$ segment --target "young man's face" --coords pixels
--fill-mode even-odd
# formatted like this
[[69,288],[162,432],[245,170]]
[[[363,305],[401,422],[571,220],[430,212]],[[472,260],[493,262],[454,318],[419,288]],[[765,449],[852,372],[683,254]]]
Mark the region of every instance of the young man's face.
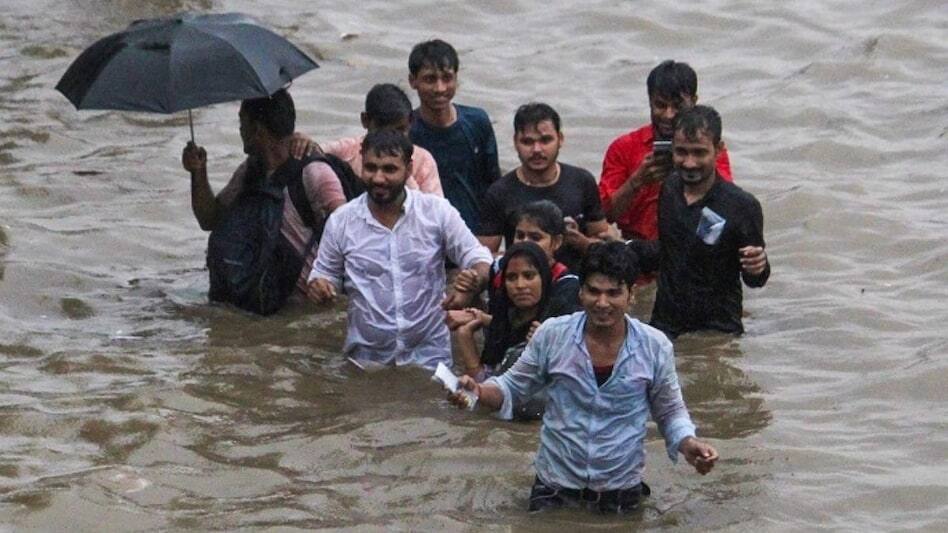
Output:
[[411,172],[411,163],[406,164],[401,155],[378,154],[373,150],[369,150],[363,153],[362,180],[371,201],[378,205],[386,205],[397,201],[401,198],[405,188],[405,184]]
[[523,130],[514,133],[514,144],[521,162],[524,167],[538,173],[547,170],[556,163],[559,151],[563,142],[562,132],[557,132],[552,120],[544,120],[536,124],[525,126]]
[[720,146],[715,145],[709,132],[703,130],[699,130],[695,139],[689,139],[681,129],[674,133],[673,142],[672,159],[674,167],[685,184],[691,186],[701,185],[708,180],[713,180],[716,172],[716,160]]
[[625,315],[633,302],[633,294],[630,286],[611,277],[596,273],[587,277],[581,287],[579,294],[580,303],[586,312],[588,324],[594,327],[606,329],[613,327],[625,320]]
[[443,111],[449,107],[457,89],[457,71],[447,70],[431,66],[423,66],[416,75],[409,75],[409,84],[418,94],[421,106],[433,111]]
[[675,98],[654,94],[649,96],[650,110],[654,136],[659,139],[671,139],[674,133],[674,121],[680,111],[694,107],[697,101],[697,97],[693,95],[682,94]]

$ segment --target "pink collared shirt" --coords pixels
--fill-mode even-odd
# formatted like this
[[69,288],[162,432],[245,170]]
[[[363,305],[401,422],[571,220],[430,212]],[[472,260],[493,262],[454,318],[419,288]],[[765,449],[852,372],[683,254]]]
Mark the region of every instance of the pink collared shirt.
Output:
[[[407,187],[412,189],[442,197],[444,196],[435,159],[429,151],[415,144],[412,159],[413,172],[406,183]],[[355,173],[361,176],[362,164],[361,147],[364,135],[355,137],[345,138],[330,142],[322,146],[323,150],[334,155],[347,162]]]

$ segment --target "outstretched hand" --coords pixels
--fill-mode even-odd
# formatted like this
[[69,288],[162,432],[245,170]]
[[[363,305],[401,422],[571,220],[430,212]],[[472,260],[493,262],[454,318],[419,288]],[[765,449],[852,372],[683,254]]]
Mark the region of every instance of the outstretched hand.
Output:
[[710,445],[693,437],[686,437],[679,446],[679,450],[685,457],[688,462],[702,475],[709,473],[719,457],[717,451]]
[[324,152],[317,142],[311,138],[299,132],[294,132],[290,139],[289,151],[291,156],[295,159],[302,159],[303,157],[315,154],[323,154]]
[[467,399],[459,392],[463,390],[474,392],[476,396],[480,397],[481,395],[480,385],[471,377],[467,375],[463,375],[458,378],[460,387],[458,392],[454,393],[448,393],[447,400],[460,409],[467,409],[468,407]]

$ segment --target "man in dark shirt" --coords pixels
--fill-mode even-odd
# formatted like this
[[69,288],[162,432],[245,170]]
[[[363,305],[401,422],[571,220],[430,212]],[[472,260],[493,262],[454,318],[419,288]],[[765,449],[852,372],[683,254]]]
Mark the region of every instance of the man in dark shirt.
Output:
[[575,223],[572,231],[568,229],[564,245],[557,253],[556,258],[571,269],[577,267],[582,254],[590,242],[609,232],[609,227],[602,209],[595,178],[585,169],[558,162],[558,155],[564,141],[559,114],[550,106],[543,103],[530,103],[519,107],[514,118],[514,144],[522,165],[501,178],[488,189],[481,214],[481,222],[476,234],[481,242],[493,252],[498,252],[502,239],[508,246],[512,244],[516,225],[516,211],[521,206],[541,200],[550,200],[561,209],[565,217]]
[[722,149],[720,116],[712,107],[696,106],[681,113],[676,121],[673,143],[673,174],[664,182],[659,200],[658,224],[659,241],[630,241],[629,245],[639,255],[645,270],[660,269],[656,299],[650,323],[671,337],[692,331],[709,329],[738,334],[743,333],[741,278],[748,287],[762,287],[769,277],[770,269],[763,237],[763,218],[759,202],[750,194],[722,179],[715,169],[715,161]]
[[409,56],[409,84],[418,94],[420,105],[412,114],[410,137],[413,142],[431,152],[436,161],[445,198],[458,210],[471,232],[477,230],[482,201],[487,189],[500,175],[496,141],[489,117],[484,109],[452,103],[458,84],[459,59],[455,50],[449,43],[436,39],[420,43],[414,47]]

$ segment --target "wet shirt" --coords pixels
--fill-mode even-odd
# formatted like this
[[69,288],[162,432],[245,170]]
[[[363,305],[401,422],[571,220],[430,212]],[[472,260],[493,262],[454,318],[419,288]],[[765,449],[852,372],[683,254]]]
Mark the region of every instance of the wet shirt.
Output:
[[498,385],[503,394],[503,402],[499,414],[500,418],[511,419],[514,401],[527,398],[547,384],[548,397],[535,464],[537,475],[545,484],[558,488],[589,489],[597,491],[631,488],[641,482],[645,459],[644,441],[649,415],[655,420],[664,439],[669,459],[677,462],[678,448],[684,438],[695,435],[695,429],[683,401],[676,372],[672,344],[661,332],[626,316],[627,335],[614,364],[612,373],[602,386],[598,385],[589,353],[584,342],[585,311],[548,320],[539,328],[518,361],[508,372],[487,381]]
[[479,263],[490,263],[492,256],[467,228],[458,213],[445,199],[407,189],[402,215],[391,230],[380,223],[370,213],[365,193],[333,213],[327,222],[315,263],[308,279],[325,278],[349,296],[348,328],[344,351],[356,361],[366,365],[416,365],[432,368],[439,362],[452,366],[450,337],[441,306],[445,293],[445,257],[467,269]]
[[458,210],[469,229],[474,232],[478,227],[482,202],[488,188],[500,175],[497,147],[493,129],[489,117],[483,109],[455,104],[457,119],[453,125],[444,128],[430,125],[422,120],[417,110],[413,114],[410,132],[412,142],[427,149],[435,158],[445,198]]
[[[641,165],[645,157],[652,152],[654,139],[652,125],[649,124],[615,139],[609,147],[605,155],[599,185],[599,191],[603,207],[608,211],[612,198],[616,192]],[[658,200],[661,189],[661,182],[644,185],[637,190],[628,207],[615,222],[625,238],[632,238],[654,240],[658,238],[657,216]],[[716,162],[717,171],[725,181],[732,181],[727,149],[721,151]]]
[[651,324],[673,337],[686,332],[707,329],[738,334],[743,333],[742,280],[750,287],[762,287],[770,276],[770,262],[761,274],[754,276],[741,272],[739,249],[745,246],[765,246],[763,235],[763,216],[759,202],[750,194],[733,184],[719,179],[702,199],[687,206],[681,180],[675,176],[665,181],[659,203],[659,243],[633,242],[630,246],[639,254],[644,270],[659,269],[658,286]]
[[[416,145],[413,150],[412,161],[412,174],[406,182],[406,187],[439,196],[443,196],[437,165],[432,154],[423,148]],[[361,176],[362,170],[362,163],[361,146],[365,136],[356,136],[358,137],[345,138],[330,142],[322,146],[324,152],[332,154],[347,162],[357,176]]]
[[[560,162],[560,177],[554,184],[543,187],[530,186],[522,182],[513,170],[488,188],[483,205],[480,225],[476,235],[485,236],[503,235],[507,247],[512,244],[516,227],[515,215],[518,208],[529,203],[542,200],[549,200],[558,206],[565,216],[572,217],[580,222],[582,229],[586,223],[600,221],[605,219],[594,177],[584,169]],[[574,270],[578,267],[582,255],[577,251],[564,245],[556,254],[556,259]]]

